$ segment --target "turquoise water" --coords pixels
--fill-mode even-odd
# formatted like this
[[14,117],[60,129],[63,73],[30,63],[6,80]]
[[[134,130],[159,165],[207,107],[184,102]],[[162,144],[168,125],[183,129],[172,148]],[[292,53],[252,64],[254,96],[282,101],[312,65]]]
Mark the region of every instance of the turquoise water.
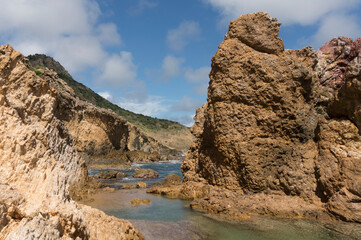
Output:
[[[104,183],[105,183],[111,187],[116,188],[121,188],[124,183],[135,183],[139,181],[145,182],[149,185],[154,183],[157,182],[164,181],[164,180],[168,175],[173,174],[177,174],[182,177],[182,174],[180,169],[181,167],[181,162],[176,160],[172,160],[168,161],[163,161],[155,163],[149,164],[134,164],[131,166],[138,167],[145,169],[150,168],[158,172],[159,174],[159,178],[153,179],[145,179],[133,178],[132,176],[124,178],[123,180],[99,180]],[[89,170],[89,175],[92,176],[102,171],[108,170],[109,169],[99,170],[98,170],[93,169]],[[125,170],[127,171],[122,170],[122,172],[124,172],[130,175],[131,175],[136,171],[134,170]]]
[[[266,217],[252,217],[251,219],[237,223],[230,223],[193,211],[189,207],[189,202],[176,199],[169,199],[155,195],[147,194],[144,189],[136,189],[132,190],[120,190],[113,192],[102,192],[93,196],[94,201],[86,204],[102,210],[108,214],[116,217],[130,220],[136,228],[140,230],[147,239],[167,239],[178,240],[182,239],[237,240],[259,240],[263,239],[278,240],[286,240],[290,239],[299,240],[314,240],[359,239],[357,234],[359,231],[353,232],[353,230],[361,225],[356,225],[341,223],[333,223],[334,225],[327,225],[314,221],[282,219],[277,219]],[[173,162],[166,164],[146,164],[138,165],[142,168],[151,168],[159,172],[160,175],[158,179],[148,180],[148,183],[164,180],[167,175],[173,173],[180,174],[180,162]],[[152,201],[149,205],[145,204],[136,207],[128,203],[135,198],[148,198]],[[120,181],[111,181],[111,185],[118,186],[125,182],[135,182],[139,180],[131,177]],[[347,235],[333,230],[335,227],[339,229],[350,228]],[[94,170],[91,174],[95,174]]]

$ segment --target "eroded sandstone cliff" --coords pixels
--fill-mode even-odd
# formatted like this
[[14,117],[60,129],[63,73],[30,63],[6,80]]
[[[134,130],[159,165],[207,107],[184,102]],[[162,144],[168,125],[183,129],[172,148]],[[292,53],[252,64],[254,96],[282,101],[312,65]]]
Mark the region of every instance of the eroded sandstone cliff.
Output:
[[166,152],[170,150],[151,137],[145,134],[132,124],[110,110],[97,107],[90,103],[79,100],[74,93],[73,89],[68,86],[62,79],[58,78],[57,74],[49,70],[45,70],[42,77],[48,81],[52,80],[56,82],[55,88],[57,89],[57,101],[55,107],[55,113],[60,120],[64,122],[72,138],[72,145],[80,152],[84,152],[93,155],[105,154],[112,150],[119,150],[120,152],[131,151],[141,151],[150,153],[154,151],[161,152]]
[[[69,104],[75,104],[71,98],[59,98],[67,92],[60,91],[61,83],[49,72],[44,72],[42,77],[37,76],[29,67],[21,54],[13,49],[10,45],[0,46],[0,192],[0,239],[143,239],[142,235],[127,221],[108,216],[98,210],[74,202],[69,195],[71,186],[83,180],[86,175],[84,164],[71,145],[72,141],[67,127],[74,123],[63,124],[62,110],[71,111],[62,105],[64,99],[69,99]],[[96,111],[91,108],[86,108],[79,104],[79,116],[83,117],[84,121]],[[108,118],[113,121],[112,113],[104,114],[104,118]],[[101,127],[102,121],[97,122]],[[114,117],[114,125],[117,123]],[[77,124],[82,123],[79,119]]]
[[192,130],[196,140],[188,152],[182,168],[184,175],[183,196],[200,198],[192,202],[192,207],[204,211],[226,215],[235,218],[243,218],[253,214],[274,215],[288,217],[306,217],[327,218],[331,215],[347,221],[361,222],[361,83],[360,64],[361,60],[360,39],[353,42],[349,39],[343,38],[333,39],[317,52],[310,47],[299,50],[285,50],[282,40],[278,36],[280,24],[266,13],[246,14],[231,22],[228,32],[212,60],[207,102],[197,112]]
[[39,71],[45,68],[51,69],[57,73],[59,77],[63,80],[74,90],[75,96],[84,101],[92,104],[101,108],[108,109],[125,118],[129,122],[136,126],[143,133],[155,139],[164,146],[174,150],[173,153],[185,153],[194,139],[188,128],[176,122],[168,120],[154,118],[140,114],[137,114],[122,108],[110,102],[87,87],[73,79],[73,78],[62,65],[51,57],[41,54],[27,56],[29,62],[33,67]]

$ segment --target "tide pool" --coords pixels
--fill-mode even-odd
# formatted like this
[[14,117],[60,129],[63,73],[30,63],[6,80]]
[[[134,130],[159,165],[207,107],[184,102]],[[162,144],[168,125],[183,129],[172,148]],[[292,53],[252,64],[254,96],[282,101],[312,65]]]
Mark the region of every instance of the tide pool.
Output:
[[[261,240],[265,239],[276,240],[334,240],[338,239],[347,240],[351,240],[358,239],[357,231],[352,230],[361,226],[356,224],[340,223],[325,224],[316,221],[296,219],[281,219],[266,217],[253,217],[242,222],[232,223],[193,211],[189,207],[189,202],[176,199],[169,199],[156,195],[147,194],[145,189],[135,189],[133,190],[118,190],[114,192],[101,192],[92,196],[94,200],[85,204],[104,211],[109,215],[128,220],[132,222],[136,228],[140,230],[147,239],[155,239],[159,240],[163,239],[182,240],[194,239],[225,240]],[[150,168],[159,172],[159,178],[144,181],[150,184],[159,181],[163,181],[166,176],[173,173],[181,175],[180,166],[181,162],[168,162],[166,163],[142,164],[137,165],[142,168]],[[130,177],[120,181],[114,180],[110,181],[110,185],[119,186],[124,183],[131,183],[141,180]],[[138,206],[133,206],[129,202],[135,198],[150,199],[152,203]],[[350,228],[347,235],[333,229],[341,229]],[[96,170],[90,173],[95,174]],[[130,174],[135,171],[129,171]]]

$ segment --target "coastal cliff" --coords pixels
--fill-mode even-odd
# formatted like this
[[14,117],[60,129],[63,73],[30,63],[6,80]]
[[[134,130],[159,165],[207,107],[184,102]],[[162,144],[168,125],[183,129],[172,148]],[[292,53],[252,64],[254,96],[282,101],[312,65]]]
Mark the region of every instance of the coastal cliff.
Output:
[[265,12],[243,15],[230,23],[229,30],[212,60],[207,102],[197,111],[192,131],[196,139],[187,154],[182,169],[184,176],[184,183],[181,191],[182,197],[197,198],[191,205],[193,209],[219,214],[238,219],[248,218],[252,214],[286,217],[334,218],[361,223],[361,61],[360,38],[355,41],[343,37],[332,39],[316,52],[310,47],[297,50],[285,50],[283,43],[279,36],[280,23]]
[[[142,135],[140,142],[146,145],[142,149],[136,148],[147,153],[151,147],[156,147],[151,143],[154,139],[160,143],[161,147],[155,150],[165,155],[170,154],[175,154],[179,155],[186,152],[194,139],[188,127],[186,127],[176,122],[164,119],[159,119],[134,113],[124,109],[110,102],[106,99],[96,93],[89,88],[73,79],[73,78],[63,66],[52,58],[43,54],[36,54],[27,56],[31,65],[38,71],[42,71],[42,69],[47,68],[57,73],[58,77],[65,81],[69,87],[73,90],[71,94],[73,97],[81,100],[85,103],[89,103],[99,108],[109,110],[126,120],[133,125],[136,126],[139,133],[134,133],[139,136]],[[100,152],[107,151],[102,146]],[[69,116],[69,118],[75,120],[74,116]],[[121,126],[121,128],[130,128],[126,126]],[[134,132],[132,128],[128,132]],[[135,149],[131,145],[129,149]],[[149,143],[146,142],[148,137],[149,139]]]
[[[65,113],[72,110],[62,101],[68,100],[69,107],[75,105],[81,117],[86,120],[89,116],[96,114],[94,109],[77,103],[72,97],[64,97],[70,92],[51,70],[39,73],[33,71],[22,54],[16,51],[9,45],[0,46],[0,174],[0,239],[143,239],[142,235],[127,221],[108,216],[101,211],[74,202],[70,197],[71,188],[85,179],[87,175],[84,163],[72,146],[74,140],[69,132],[70,120],[64,124],[64,119],[74,113]],[[131,130],[131,126],[107,113],[103,117]],[[123,145],[129,148],[138,146],[131,142]],[[75,141],[78,147],[85,146]],[[97,122],[101,127],[102,121]]]
[[[60,120],[64,122],[72,138],[72,145],[77,151],[86,153],[90,155],[105,155],[113,150],[118,150],[119,152],[136,151],[151,153],[152,152],[168,153],[177,152],[161,144],[156,140],[145,133],[125,119],[117,114],[112,110],[99,107],[89,101],[82,95],[97,95],[88,88],[76,82],[60,64],[51,58],[44,55],[34,55],[29,57],[29,62],[30,66],[35,66],[33,70],[43,78],[52,79],[58,83],[55,86],[58,92],[57,100],[57,115]],[[80,93],[75,93],[74,88]],[[53,69],[58,72],[52,71]]]

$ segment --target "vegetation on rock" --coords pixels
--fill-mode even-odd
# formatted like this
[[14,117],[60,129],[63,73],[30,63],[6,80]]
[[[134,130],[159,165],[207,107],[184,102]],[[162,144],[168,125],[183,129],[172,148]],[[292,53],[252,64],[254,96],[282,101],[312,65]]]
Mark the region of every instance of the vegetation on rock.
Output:
[[[50,57],[42,54],[35,54],[27,57],[34,71],[38,71],[37,69],[45,67],[54,70],[58,75],[62,79],[74,90],[75,95],[81,100],[86,101],[104,109],[109,109],[120,116],[124,117],[128,121],[158,140],[164,145],[183,151],[186,151],[192,141],[192,137],[190,133],[189,128],[177,122],[164,119],[160,119],[154,118],[140,114],[137,114],[122,108],[112,103],[82,84],[74,80],[73,78],[65,69],[61,64]],[[162,139],[167,136],[167,139]]]

